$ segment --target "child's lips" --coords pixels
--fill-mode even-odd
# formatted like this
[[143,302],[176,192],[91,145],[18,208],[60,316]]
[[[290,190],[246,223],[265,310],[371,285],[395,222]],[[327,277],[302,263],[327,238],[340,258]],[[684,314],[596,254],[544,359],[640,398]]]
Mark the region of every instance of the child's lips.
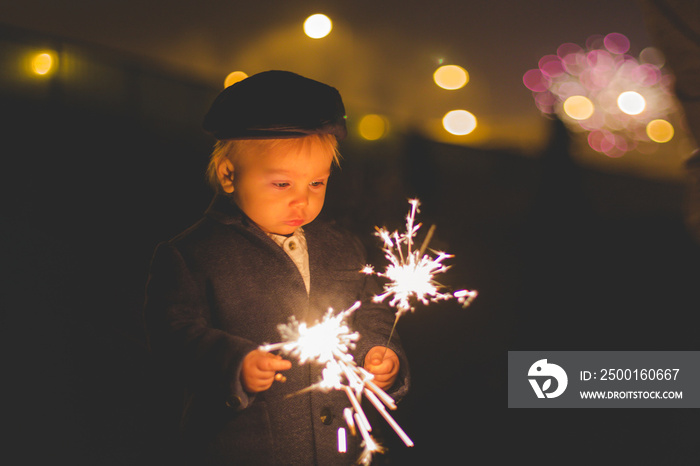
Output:
[[304,220],[302,219],[294,219],[286,221],[284,223],[290,226],[292,226],[296,227],[301,226],[304,222]]

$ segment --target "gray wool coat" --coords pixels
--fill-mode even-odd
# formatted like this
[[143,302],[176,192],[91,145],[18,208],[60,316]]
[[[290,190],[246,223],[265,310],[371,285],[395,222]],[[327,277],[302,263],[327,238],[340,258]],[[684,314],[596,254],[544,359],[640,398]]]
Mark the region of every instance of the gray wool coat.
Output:
[[[359,272],[365,264],[365,253],[358,239],[319,220],[304,227],[308,246],[311,286],[308,295],[301,274],[287,254],[239,210],[229,195],[216,196],[200,221],[173,239],[158,245],[153,257],[147,287],[145,316],[152,353],[175,377],[174,384],[181,384],[186,394],[182,420],[183,445],[192,464],[203,465],[327,465],[353,464],[360,453],[359,438],[348,437],[348,454],[337,453],[337,429],[346,425],[341,412],[351,404],[341,391],[314,391],[288,396],[319,381],[321,368],[318,364],[293,362],[293,368],[285,372],[286,383],[275,382],[269,390],[255,394],[246,393],[239,379],[243,357],[261,344],[281,341],[277,326],[293,316],[310,324],[320,320],[328,309],[345,310],[358,300],[363,301],[349,324],[362,335],[353,354],[360,365],[371,347],[385,344],[394,321],[394,313],[389,307],[371,302],[371,297],[380,290],[374,279]],[[390,394],[398,399],[407,392],[409,385],[408,365],[399,338],[395,333],[389,346],[400,356],[400,374]]]

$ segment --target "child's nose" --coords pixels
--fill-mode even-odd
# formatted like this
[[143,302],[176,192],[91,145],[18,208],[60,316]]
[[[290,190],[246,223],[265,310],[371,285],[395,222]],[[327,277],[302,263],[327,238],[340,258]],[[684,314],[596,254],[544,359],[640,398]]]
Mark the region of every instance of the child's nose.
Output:
[[303,190],[295,193],[293,198],[291,202],[291,205],[295,207],[303,207],[309,204],[309,198],[307,190]]

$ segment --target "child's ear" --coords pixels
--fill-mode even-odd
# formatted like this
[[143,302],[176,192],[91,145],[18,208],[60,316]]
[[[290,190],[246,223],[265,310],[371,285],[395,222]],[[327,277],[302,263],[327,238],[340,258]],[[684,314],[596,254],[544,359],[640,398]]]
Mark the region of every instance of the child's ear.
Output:
[[218,165],[217,168],[217,177],[220,184],[223,190],[227,193],[232,193],[234,190],[233,180],[234,178],[234,167],[232,163],[228,158],[224,157]]

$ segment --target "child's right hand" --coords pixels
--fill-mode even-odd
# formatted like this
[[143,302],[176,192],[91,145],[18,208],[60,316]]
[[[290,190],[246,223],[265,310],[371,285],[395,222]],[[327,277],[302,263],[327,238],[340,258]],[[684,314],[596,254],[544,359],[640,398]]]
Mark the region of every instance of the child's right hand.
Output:
[[269,389],[274,381],[276,371],[288,370],[292,367],[292,363],[279,356],[257,349],[247,354],[244,359],[241,374],[241,379],[244,389],[250,393],[257,393]]

